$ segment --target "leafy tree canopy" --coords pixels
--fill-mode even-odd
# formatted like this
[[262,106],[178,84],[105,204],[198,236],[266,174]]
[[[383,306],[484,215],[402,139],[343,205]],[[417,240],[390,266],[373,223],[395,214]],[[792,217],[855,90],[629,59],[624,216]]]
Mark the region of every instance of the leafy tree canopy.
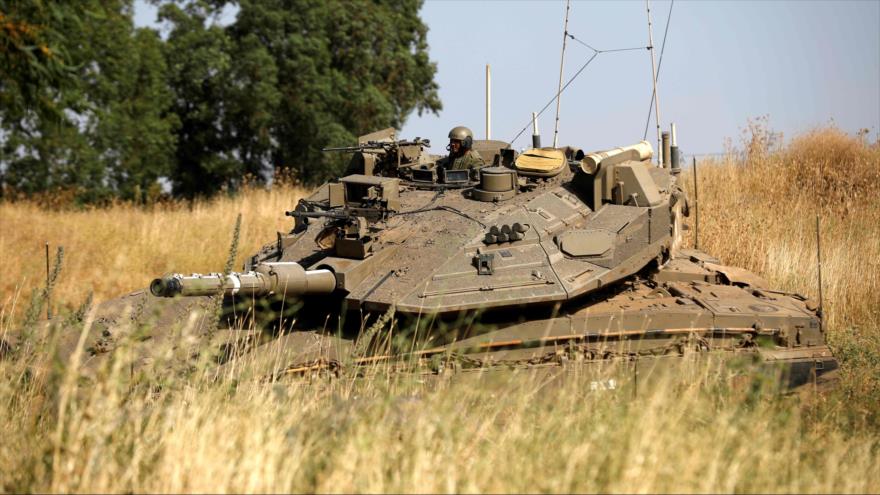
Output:
[[0,115],[6,122],[15,123],[24,118],[28,109],[32,110],[47,118],[57,117],[58,110],[48,89],[52,87],[57,88],[70,81],[72,74],[69,56],[65,49],[62,33],[57,28],[77,21],[80,13],[76,7],[59,2],[46,1],[20,2],[0,0],[0,108],[4,109]]
[[288,167],[303,183],[317,183],[341,171],[346,157],[321,153],[321,147],[352,144],[358,135],[389,126],[400,127],[411,112],[438,112],[441,107],[434,78],[436,67],[428,58],[425,26],[418,17],[421,0],[241,0],[235,23],[225,27],[213,22],[226,3],[220,0],[156,0],[166,38],[162,40],[156,31],[132,26],[133,0],[35,0],[20,2],[0,1],[0,127],[0,180],[5,191],[38,192],[58,187],[78,189],[82,200],[93,201],[115,196],[138,200],[147,190],[155,190],[161,177],[167,178],[178,196],[193,197],[236,187],[245,175],[262,181],[274,171]]
[[82,201],[99,201],[115,196],[131,199],[156,186],[157,179],[171,171],[177,117],[167,112],[172,94],[166,83],[166,66],[158,34],[152,30],[134,28],[132,21],[132,0],[81,0],[77,2],[12,2],[12,8],[4,7],[4,15],[23,25],[35,26],[41,53],[48,53],[43,60],[11,54],[5,62],[14,68],[9,81],[11,105],[0,108],[0,150],[0,169],[4,188],[26,193],[42,192],[59,188],[76,190]]

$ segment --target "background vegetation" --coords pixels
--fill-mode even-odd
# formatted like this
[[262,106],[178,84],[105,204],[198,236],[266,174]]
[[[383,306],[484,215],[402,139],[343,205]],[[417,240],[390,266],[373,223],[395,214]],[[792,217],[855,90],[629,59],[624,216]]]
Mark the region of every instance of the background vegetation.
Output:
[[55,0],[0,0],[0,197],[64,194],[77,203],[105,203],[115,197],[137,202],[155,201],[169,185],[175,196],[191,198],[240,187],[243,176],[261,182],[283,168],[304,184],[319,183],[343,167],[345,156],[322,154],[321,147],[354,144],[357,135],[390,126],[400,126],[412,110],[438,112],[441,107],[434,78],[436,67],[427,57],[426,28],[418,16],[421,0],[238,1],[238,16],[233,24],[221,27],[214,22],[226,0],[156,0],[165,36],[152,29],[133,27],[133,0],[88,0],[73,2]]
[[[880,492],[880,224],[880,145],[829,127],[798,136],[786,144],[759,122],[747,129],[744,142],[725,159],[699,164],[699,246],[726,262],[755,270],[779,288],[816,296],[815,215],[820,215],[828,338],[842,366],[838,387],[822,394],[809,389],[793,395],[761,393],[761,382],[733,389],[715,366],[683,367],[638,392],[591,391],[592,378],[573,373],[561,384],[533,374],[432,382],[381,373],[359,381],[350,376],[274,383],[251,382],[230,368],[219,375],[207,368],[171,373],[175,347],[139,383],[130,379],[124,346],[86,388],[77,363],[53,361],[51,347],[0,361],[0,487],[3,491],[310,492],[519,492],[524,491],[577,492]],[[18,328],[29,291],[44,283],[43,240],[66,246],[63,270],[55,291],[56,309],[74,310],[92,290],[97,302],[146,285],[151,277],[168,270],[217,271],[224,264],[236,214],[244,216],[238,264],[260,244],[291,225],[282,215],[305,191],[291,185],[272,188],[247,187],[241,195],[191,203],[163,203],[144,208],[125,203],[91,211],[49,210],[29,202],[1,202],[0,270],[4,273],[1,336]],[[693,191],[692,171],[685,172],[689,191]],[[186,328],[175,342],[186,342]],[[694,242],[693,217],[688,242]]]

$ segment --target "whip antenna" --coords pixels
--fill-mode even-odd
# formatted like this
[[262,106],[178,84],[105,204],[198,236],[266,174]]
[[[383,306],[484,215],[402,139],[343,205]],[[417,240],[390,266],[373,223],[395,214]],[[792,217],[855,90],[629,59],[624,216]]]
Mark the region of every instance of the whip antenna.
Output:
[[657,92],[657,73],[654,52],[651,15],[650,8],[650,0],[646,0],[646,5],[648,24],[649,44],[648,48],[651,55],[652,80],[655,110],[655,116],[657,137],[658,149],[657,159],[658,164],[662,164],[663,155],[663,151],[661,143],[660,117],[659,96]]
[[556,97],[556,111],[555,126],[553,144],[554,149],[558,147],[559,116],[560,112],[560,98],[562,90],[565,49],[566,49],[568,34],[567,28],[570,8],[570,0],[567,0],[566,5],[566,11],[564,23],[563,43],[561,56],[559,80],[558,89]]

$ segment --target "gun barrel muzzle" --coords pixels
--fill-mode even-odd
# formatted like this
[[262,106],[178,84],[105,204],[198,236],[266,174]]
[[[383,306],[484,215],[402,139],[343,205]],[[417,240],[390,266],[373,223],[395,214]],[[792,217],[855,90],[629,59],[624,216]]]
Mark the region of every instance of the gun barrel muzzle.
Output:
[[284,296],[294,296],[314,294],[328,294],[334,291],[337,285],[335,274],[329,270],[306,270],[296,262],[265,262],[257,265],[252,271],[240,273],[234,272],[227,275],[219,273],[183,275],[173,274],[153,280],[150,285],[150,292],[157,297],[226,295],[261,296],[276,294]]

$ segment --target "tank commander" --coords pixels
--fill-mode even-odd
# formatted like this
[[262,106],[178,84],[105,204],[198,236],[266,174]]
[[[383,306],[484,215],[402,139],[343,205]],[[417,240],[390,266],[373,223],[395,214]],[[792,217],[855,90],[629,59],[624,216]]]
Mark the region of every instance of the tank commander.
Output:
[[447,147],[449,155],[440,160],[439,165],[447,169],[456,170],[474,169],[482,167],[486,164],[480,154],[472,149],[473,141],[473,133],[469,128],[462,126],[457,126],[450,131],[448,136],[450,141]]

